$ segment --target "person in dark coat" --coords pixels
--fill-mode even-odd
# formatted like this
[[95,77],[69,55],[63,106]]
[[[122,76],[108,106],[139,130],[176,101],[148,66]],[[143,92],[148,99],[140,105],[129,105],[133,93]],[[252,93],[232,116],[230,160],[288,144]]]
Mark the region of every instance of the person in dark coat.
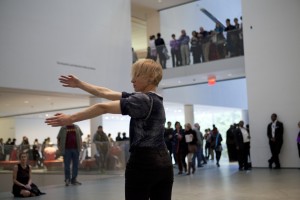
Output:
[[275,164],[275,169],[280,169],[281,167],[279,159],[279,156],[283,142],[283,134],[284,130],[283,123],[277,120],[277,114],[273,113],[271,116],[271,118],[272,122],[268,124],[267,131],[267,135],[269,139],[269,143],[272,156],[271,157],[268,161],[269,165],[269,168],[272,169],[272,166],[274,162]]
[[178,122],[175,122],[175,128],[173,134],[173,142],[174,146],[173,147],[173,151],[175,154],[178,167],[178,174],[182,174],[184,169],[185,172],[187,172],[186,156],[188,152],[188,146],[186,142],[185,137],[184,131],[181,126],[180,122],[176,121]]
[[226,135],[226,143],[228,151],[229,162],[233,162],[237,161],[237,151],[235,141],[235,136],[236,124],[232,125],[229,126],[231,127],[227,130]]
[[297,143],[298,149],[299,159],[300,157],[300,122],[299,120],[298,125],[299,131],[297,139]]

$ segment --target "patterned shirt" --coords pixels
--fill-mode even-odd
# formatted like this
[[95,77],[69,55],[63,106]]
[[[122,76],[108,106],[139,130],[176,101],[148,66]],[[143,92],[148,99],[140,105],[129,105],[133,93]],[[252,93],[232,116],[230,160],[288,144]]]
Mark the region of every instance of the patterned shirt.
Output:
[[130,151],[132,151],[138,147],[143,147],[159,149],[167,149],[164,140],[164,125],[166,120],[165,117],[165,111],[163,105],[163,98],[157,94],[150,92],[145,94],[143,93],[130,93],[123,92],[122,97],[120,101],[121,107],[121,113],[124,115],[128,115],[131,117],[129,135],[130,133]]
[[71,126],[67,126],[67,132],[66,141],[65,148],[68,149],[77,149],[76,133],[75,127],[72,124]]

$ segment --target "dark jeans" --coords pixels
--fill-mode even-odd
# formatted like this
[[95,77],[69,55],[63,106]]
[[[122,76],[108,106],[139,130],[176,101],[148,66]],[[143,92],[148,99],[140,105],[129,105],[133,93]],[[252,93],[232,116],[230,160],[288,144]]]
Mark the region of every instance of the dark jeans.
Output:
[[[77,149],[65,149],[65,153],[63,157],[64,159],[64,166],[65,180],[70,180],[68,181],[76,180],[78,173],[79,157],[79,153]],[[71,173],[70,167],[72,161],[72,177],[70,171]]]
[[173,67],[177,66],[181,66],[181,58],[180,51],[179,49],[175,50],[176,49],[171,49],[172,65]]
[[129,160],[126,167],[125,176],[125,200],[149,200],[149,198],[152,200],[171,200],[172,189],[174,176],[173,173],[173,168],[169,154],[167,150],[161,150],[145,148],[139,148],[131,152]]
[[159,56],[159,61],[163,69],[166,69],[166,60],[167,62],[166,57],[162,51],[161,49],[161,51],[157,51]]
[[216,156],[216,160],[218,164],[219,162],[221,157],[222,151],[219,151],[215,150]]
[[196,157],[197,159],[197,165],[199,168],[202,164],[202,160],[205,164],[206,162],[206,160],[203,153],[203,147],[199,146],[197,146],[197,151],[194,155],[192,159],[193,166],[196,166]]

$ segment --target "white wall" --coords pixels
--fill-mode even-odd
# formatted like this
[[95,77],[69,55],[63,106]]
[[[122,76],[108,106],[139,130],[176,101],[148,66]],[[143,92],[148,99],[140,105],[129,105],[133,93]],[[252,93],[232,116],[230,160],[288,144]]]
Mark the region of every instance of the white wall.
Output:
[[182,87],[170,89],[164,89],[163,91],[164,101],[174,102],[178,102],[186,104],[195,104],[215,106],[237,108],[244,109],[248,108],[246,81],[243,77],[242,79],[231,80],[218,82],[213,86],[208,86],[208,84],[203,84],[191,86]]
[[24,1],[14,0],[1,0],[0,6],[0,87],[72,93],[81,93],[81,91],[68,89],[61,87],[57,80],[58,76],[62,74],[74,74],[82,79],[99,85],[108,86],[116,90],[131,90],[130,78],[131,56],[130,0],[120,0],[116,1],[104,0],[87,0],[83,1],[79,0],[28,0]]
[[[88,0],[84,1],[76,0],[29,0],[25,1],[11,0],[2,0],[0,6],[0,87],[9,88],[25,89],[50,92],[79,93],[84,93],[77,89],[63,88],[58,81],[58,77],[63,74],[73,74],[85,81],[123,91],[132,91],[130,80],[131,58],[131,27],[130,4],[130,0],[108,1]],[[22,119],[16,119],[16,123],[11,126],[1,119],[0,123],[6,123],[1,129],[6,133],[5,137],[12,135],[20,141],[24,134],[31,138],[37,138],[41,141],[48,136],[55,141],[58,128],[47,127],[42,119]],[[85,132],[90,133],[88,120],[81,125]]]
[[299,38],[300,32],[300,1],[296,0],[289,0],[285,1],[275,0],[266,0],[262,1],[258,0],[243,0],[242,5],[244,24],[245,67],[246,71],[248,93],[249,115],[251,133],[252,137],[251,142],[251,146],[252,162],[255,167],[268,167],[267,161],[271,155],[266,134],[267,129],[267,125],[270,121],[270,117],[272,113],[277,113],[278,119],[284,123],[284,142],[280,156],[282,167],[300,167],[300,162],[296,142],[296,137],[298,133],[297,123],[300,119],[300,109],[299,105],[300,99],[299,91],[300,79],[299,80],[300,69],[299,65],[300,61],[300,42]]
[[15,119],[11,118],[1,118],[0,121],[0,138],[4,138],[3,139],[5,143],[8,138],[12,138],[11,139],[15,137]]

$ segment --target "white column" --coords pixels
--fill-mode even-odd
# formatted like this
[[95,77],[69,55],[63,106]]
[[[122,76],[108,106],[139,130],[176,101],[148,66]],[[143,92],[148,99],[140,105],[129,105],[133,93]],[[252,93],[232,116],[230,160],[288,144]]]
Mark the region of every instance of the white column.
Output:
[[[299,168],[299,163],[298,150],[295,140],[299,130],[297,124],[299,120],[300,107],[299,106],[300,99],[299,90],[300,81],[299,77],[300,71],[299,65],[300,61],[299,51],[300,53],[299,36],[300,28],[299,24],[300,14],[299,10],[300,6],[300,1],[294,0],[288,1],[278,1],[266,0],[262,1],[256,0],[252,1],[242,0],[243,19],[244,49],[245,68],[247,84],[248,103],[251,138],[251,159],[253,167],[268,167],[268,160],[271,155],[267,133],[267,125],[271,121],[270,117],[272,113],[276,113],[279,121],[283,122],[284,126],[283,145],[279,156],[282,168]],[[283,35],[287,35],[282,40],[280,39]],[[290,23],[280,23],[288,21]],[[281,28],[278,28],[279,22]]]
[[245,125],[250,123],[249,122],[248,110],[242,110],[242,120],[243,120]]
[[[90,125],[91,139],[93,140],[94,133],[97,131],[99,125],[103,125],[103,117],[101,116],[97,116],[99,117],[92,118],[90,121]],[[101,103],[103,99],[95,97],[90,97],[90,105],[93,105],[97,103]],[[91,150],[91,155],[93,158],[94,154],[95,156],[96,150],[95,146],[92,141]]]
[[193,105],[189,104],[185,105],[184,105],[185,121],[185,123],[190,123],[192,126],[194,123],[194,110]]

